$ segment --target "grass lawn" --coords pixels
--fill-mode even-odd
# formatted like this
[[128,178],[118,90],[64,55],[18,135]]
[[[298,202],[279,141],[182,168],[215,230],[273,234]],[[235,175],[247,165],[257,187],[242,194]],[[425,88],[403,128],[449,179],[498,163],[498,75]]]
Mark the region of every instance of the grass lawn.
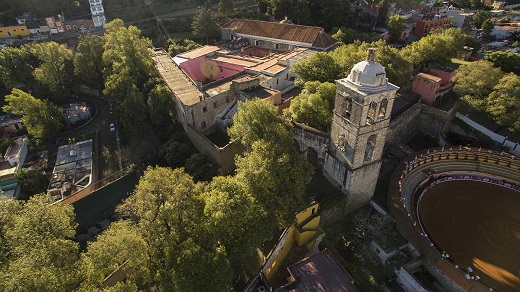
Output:
[[450,66],[451,67],[455,69],[458,69],[461,65],[465,65],[471,63],[471,62],[455,58],[452,58],[451,60],[452,62]]

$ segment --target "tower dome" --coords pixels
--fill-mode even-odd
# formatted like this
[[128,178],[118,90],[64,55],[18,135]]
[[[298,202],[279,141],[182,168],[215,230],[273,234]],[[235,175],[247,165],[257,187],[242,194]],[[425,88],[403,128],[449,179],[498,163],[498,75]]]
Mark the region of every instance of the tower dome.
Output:
[[365,89],[374,90],[379,89],[387,85],[386,73],[384,68],[381,64],[376,61],[376,48],[369,48],[367,52],[367,56],[366,60],[359,63],[354,66],[351,71],[347,78],[350,83],[352,83],[358,87]]

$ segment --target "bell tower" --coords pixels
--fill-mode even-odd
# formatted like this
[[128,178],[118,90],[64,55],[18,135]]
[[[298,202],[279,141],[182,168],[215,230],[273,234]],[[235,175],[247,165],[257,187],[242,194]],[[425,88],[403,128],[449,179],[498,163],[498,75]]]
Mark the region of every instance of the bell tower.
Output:
[[381,164],[381,159],[387,135],[391,112],[396,92],[400,88],[387,81],[386,74],[384,67],[376,61],[376,51],[373,47],[367,51],[367,59],[354,66],[347,78],[336,81],[336,94],[331,131],[329,150],[325,165],[325,171],[341,188],[348,196],[349,200],[355,208],[367,202],[373,195]]

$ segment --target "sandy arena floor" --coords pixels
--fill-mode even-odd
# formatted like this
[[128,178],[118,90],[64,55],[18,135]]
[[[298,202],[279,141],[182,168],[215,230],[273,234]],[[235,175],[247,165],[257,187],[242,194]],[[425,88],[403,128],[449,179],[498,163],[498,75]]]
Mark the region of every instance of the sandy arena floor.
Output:
[[419,204],[420,215],[429,235],[440,249],[448,253],[454,263],[462,267],[472,266],[475,275],[480,276],[482,282],[498,291],[520,291],[520,193],[498,186],[479,182],[467,181],[454,181],[436,185],[425,194]]

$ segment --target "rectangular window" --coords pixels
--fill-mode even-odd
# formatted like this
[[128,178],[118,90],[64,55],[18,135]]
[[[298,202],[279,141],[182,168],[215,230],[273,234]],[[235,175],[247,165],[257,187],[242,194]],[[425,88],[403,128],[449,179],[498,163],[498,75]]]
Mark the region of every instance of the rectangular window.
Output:
[[207,112],[207,106],[204,106],[202,109],[203,114],[204,113]]

